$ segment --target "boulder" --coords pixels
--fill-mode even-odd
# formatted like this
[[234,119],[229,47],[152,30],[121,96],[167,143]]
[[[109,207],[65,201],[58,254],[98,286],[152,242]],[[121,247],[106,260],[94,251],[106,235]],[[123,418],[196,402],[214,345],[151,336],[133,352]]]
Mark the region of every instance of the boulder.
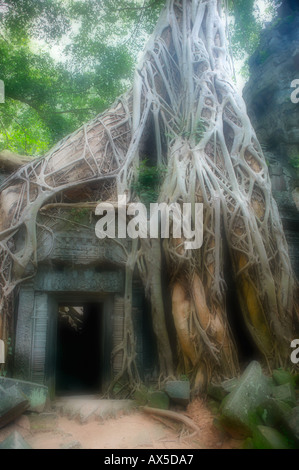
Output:
[[259,406],[258,412],[263,422],[267,426],[277,426],[288,419],[289,416],[291,415],[292,409],[288,404],[282,401],[275,399],[271,397],[266,400],[260,408]]
[[170,401],[169,397],[165,392],[161,391],[153,391],[149,390],[143,385],[135,392],[134,396],[136,403],[140,406],[148,406],[154,408],[165,409],[165,410],[169,409]]
[[221,401],[235,388],[238,382],[238,378],[234,378],[222,382],[218,384],[212,383],[211,382],[208,386],[208,390],[207,391],[208,395],[216,400]]
[[0,449],[31,449],[31,447],[16,430],[13,433],[8,436],[5,440],[0,443]]
[[226,431],[235,438],[242,438],[251,436],[253,427],[258,424],[263,424],[258,413],[258,408],[268,399],[271,389],[269,382],[262,372],[259,362],[253,361],[247,368],[241,377],[238,383],[234,389],[223,401],[221,407],[221,422]]
[[48,389],[46,386],[34,383],[16,379],[4,377],[0,377],[0,385],[6,390],[14,385],[23,396],[24,394],[30,405],[29,411],[42,412],[44,409],[48,395]]
[[285,383],[285,384],[274,387],[272,392],[272,396],[276,399],[284,402],[293,408],[296,404],[296,398],[294,386],[290,383]]
[[5,389],[0,386],[0,429],[6,425],[14,420],[22,414],[25,410],[29,408],[29,402],[26,396],[23,395],[15,386]]
[[138,406],[143,406],[147,405],[148,401],[148,390],[145,386],[141,385],[135,392],[134,394],[134,398]]
[[278,385],[282,385],[290,383],[294,388],[296,384],[296,377],[294,376],[289,372],[283,369],[277,369],[275,370],[274,370],[272,375],[274,382]]
[[279,431],[273,428],[259,425],[253,432],[253,444],[256,449],[288,449],[292,448],[288,441],[286,437],[282,435]]
[[299,449],[299,405],[291,410],[290,414],[284,417],[283,422],[283,428],[285,432],[288,436],[294,443],[297,449],[298,447]]
[[184,406],[187,406],[190,400],[190,382],[186,380],[186,381],[181,380],[183,381],[176,380],[178,381],[168,381],[165,386],[165,391],[171,400],[174,402]]
[[154,408],[165,409],[163,410],[168,410],[169,408],[170,401],[168,395],[162,391],[154,391],[148,393],[148,402],[147,406]]

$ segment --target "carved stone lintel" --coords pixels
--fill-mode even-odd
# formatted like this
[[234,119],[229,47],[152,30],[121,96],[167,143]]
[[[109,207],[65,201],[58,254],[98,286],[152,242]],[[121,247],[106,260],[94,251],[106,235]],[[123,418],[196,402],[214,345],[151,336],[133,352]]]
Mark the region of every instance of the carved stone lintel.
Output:
[[93,269],[73,269],[69,267],[64,267],[63,271],[58,271],[53,268],[49,269],[44,266],[39,269],[35,279],[34,286],[37,291],[58,292],[84,292],[107,293],[112,293],[121,292],[123,288],[123,275],[121,271],[114,272],[112,271],[97,272]]

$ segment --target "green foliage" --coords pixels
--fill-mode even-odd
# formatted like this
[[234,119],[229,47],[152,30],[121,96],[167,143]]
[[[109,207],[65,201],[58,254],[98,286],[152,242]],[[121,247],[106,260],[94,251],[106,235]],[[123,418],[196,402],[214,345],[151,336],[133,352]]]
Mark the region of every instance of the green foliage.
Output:
[[246,79],[248,79],[249,73],[248,57],[252,55],[258,47],[260,39],[260,34],[266,22],[274,18],[277,12],[277,8],[278,4],[276,0],[265,0],[263,1],[265,9],[263,13],[261,13],[258,2],[255,0],[228,0],[228,12],[230,17],[229,26],[231,49],[234,60],[239,60],[244,62],[239,73]]
[[180,380],[183,381],[189,381],[189,379],[188,375],[183,374],[181,375],[180,376]]
[[[62,2],[58,0],[7,0],[0,4],[0,20],[1,24],[0,43],[0,79],[4,80],[6,88],[6,103],[0,105],[0,149],[7,148],[20,153],[38,155],[45,153],[54,143],[111,105],[115,99],[129,87],[132,80],[136,59],[145,42],[147,36],[153,29],[165,0],[117,0],[70,0]],[[229,13],[233,19],[230,25],[233,55],[237,59],[241,59],[255,50],[264,21],[258,11],[254,0],[228,0]],[[204,130],[199,128],[191,131],[186,137],[194,137],[199,142]],[[266,0],[269,11],[274,12],[276,0]],[[243,69],[245,74],[249,72],[246,65]],[[54,55],[52,49],[57,51]]]
[[299,169],[299,154],[295,154],[291,156],[289,160],[290,164],[293,168]]
[[[143,7],[140,0],[127,0],[120,3],[115,0],[70,0],[66,2],[55,0],[8,0],[0,5],[1,32],[0,37],[0,79],[4,81],[6,102],[0,105],[0,150],[6,148],[24,154],[40,155],[44,153],[57,141],[111,105],[115,99],[129,87],[132,79],[135,61],[138,53],[143,46],[145,35],[154,27],[163,0],[150,0]],[[53,46],[60,49],[54,56],[51,52]]]
[[51,142],[51,134],[37,112],[30,106],[11,99],[7,99],[5,105],[0,105],[0,150],[5,149],[21,154],[32,155],[43,155],[48,149]]
[[194,132],[194,135],[197,142],[200,142],[204,135],[206,131],[206,124],[205,120],[201,119],[199,119],[199,120],[196,124]]
[[182,121],[179,131],[179,135],[187,139],[193,138],[195,139],[197,143],[201,140],[206,130],[206,123],[203,119],[199,119],[197,123],[195,125],[193,129],[189,130],[186,127],[186,123]]
[[159,194],[159,190],[165,176],[166,172],[166,167],[162,166],[149,166],[148,160],[143,160],[138,169],[138,173],[136,178],[133,182],[131,186],[131,190],[138,196],[143,203],[147,205],[153,203],[157,201]]
[[[193,129],[188,128],[186,121],[182,121],[177,132],[177,134],[181,136],[185,139],[187,139],[194,138],[194,139],[198,144],[200,142],[204,135],[206,131],[207,125],[206,121],[204,119],[200,118],[194,126]],[[170,138],[171,139],[175,138],[175,134],[173,133],[165,133],[165,136]]]

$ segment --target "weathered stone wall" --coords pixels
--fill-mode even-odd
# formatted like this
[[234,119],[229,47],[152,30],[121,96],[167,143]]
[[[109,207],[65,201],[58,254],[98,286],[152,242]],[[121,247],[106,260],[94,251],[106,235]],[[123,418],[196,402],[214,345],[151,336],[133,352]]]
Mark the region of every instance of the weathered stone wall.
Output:
[[251,120],[261,143],[269,166],[273,193],[278,205],[289,245],[294,270],[299,278],[299,104],[291,102],[291,95],[294,90],[291,86],[292,81],[299,78],[299,17],[297,12],[286,17],[274,20],[262,33],[259,47],[249,60],[250,70],[250,79],[246,85],[243,93]]
[[[124,288],[125,250],[130,251],[131,239],[113,240],[109,239],[99,240],[95,234],[95,224],[99,217],[94,217],[94,210],[70,209],[58,209],[39,214],[37,238],[38,248],[37,252],[38,268],[33,278],[20,286],[19,293],[18,312],[16,322],[16,333],[14,365],[14,377],[48,385],[54,397],[54,361],[55,337],[57,328],[56,319],[59,302],[98,303],[103,304],[103,341],[104,345],[103,362],[103,374],[104,388],[107,388],[112,377],[120,371],[122,364],[122,351],[114,356],[111,365],[111,350],[123,341],[124,329]],[[137,338],[137,361],[141,377],[154,374],[155,361],[147,361],[146,350],[151,332],[146,330],[144,306],[144,295],[140,280],[137,275],[133,284],[133,312],[135,331]],[[20,250],[24,241],[21,233],[16,242]],[[153,349],[151,357],[155,356]]]

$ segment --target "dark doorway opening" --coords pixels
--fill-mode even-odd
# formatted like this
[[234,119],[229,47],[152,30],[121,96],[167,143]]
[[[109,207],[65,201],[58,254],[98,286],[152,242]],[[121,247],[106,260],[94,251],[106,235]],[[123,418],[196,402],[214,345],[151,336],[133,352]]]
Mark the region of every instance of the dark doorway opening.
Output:
[[232,271],[232,264],[227,245],[224,251],[224,272],[227,289],[226,304],[228,320],[237,350],[240,365],[242,369],[248,365],[253,360],[260,360],[260,354],[256,345],[246,325],[243,315],[237,291],[237,282]]
[[103,341],[104,337],[103,332],[103,311],[102,304],[98,303],[70,304],[59,304],[57,322],[56,374],[56,395],[78,395],[98,393],[101,391],[103,372]]
[[228,285],[227,296],[227,309],[228,319],[237,349],[240,364],[242,369],[248,365],[251,361],[260,359],[260,355],[256,345],[246,325],[244,320],[234,282],[230,283],[226,276],[226,281]]

